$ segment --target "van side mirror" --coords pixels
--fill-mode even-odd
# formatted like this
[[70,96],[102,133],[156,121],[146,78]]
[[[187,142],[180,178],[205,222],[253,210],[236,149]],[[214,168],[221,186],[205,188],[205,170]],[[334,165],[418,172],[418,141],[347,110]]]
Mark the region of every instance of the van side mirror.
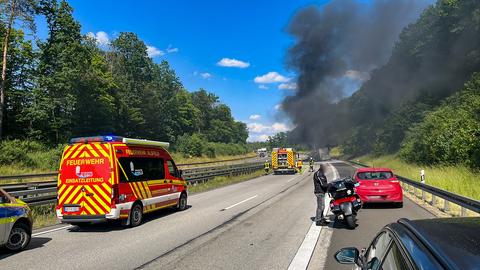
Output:
[[341,264],[357,264],[358,262],[360,253],[358,249],[354,247],[345,247],[347,248],[343,248],[336,252],[334,256],[337,262]]
[[178,177],[181,178],[183,177],[183,170],[179,169],[178,172]]

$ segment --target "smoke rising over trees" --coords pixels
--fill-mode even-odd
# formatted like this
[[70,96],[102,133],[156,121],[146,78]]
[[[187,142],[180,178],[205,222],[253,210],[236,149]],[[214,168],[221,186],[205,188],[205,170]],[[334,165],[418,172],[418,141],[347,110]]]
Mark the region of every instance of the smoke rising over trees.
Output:
[[[398,150],[408,128],[422,120],[426,111],[436,106],[445,98],[461,88],[463,84],[480,66],[480,21],[478,1],[441,1],[429,6],[429,1],[378,1],[368,4],[355,1],[333,1],[322,7],[310,7],[296,13],[287,30],[296,40],[286,56],[287,65],[298,73],[298,90],[295,95],[285,99],[283,106],[297,127],[292,133],[296,138],[317,146],[330,146],[342,144],[348,153],[355,155],[371,152],[392,152]],[[359,90],[349,96],[358,86]]]

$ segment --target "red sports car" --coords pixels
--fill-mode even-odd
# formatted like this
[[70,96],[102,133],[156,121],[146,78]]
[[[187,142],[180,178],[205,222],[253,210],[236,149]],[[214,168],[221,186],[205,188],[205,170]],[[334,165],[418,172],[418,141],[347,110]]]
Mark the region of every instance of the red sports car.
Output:
[[363,203],[381,203],[386,202],[395,203],[397,207],[403,207],[403,193],[399,181],[393,173],[391,169],[385,168],[360,168],[355,173],[355,178],[359,184],[356,189],[356,191]]

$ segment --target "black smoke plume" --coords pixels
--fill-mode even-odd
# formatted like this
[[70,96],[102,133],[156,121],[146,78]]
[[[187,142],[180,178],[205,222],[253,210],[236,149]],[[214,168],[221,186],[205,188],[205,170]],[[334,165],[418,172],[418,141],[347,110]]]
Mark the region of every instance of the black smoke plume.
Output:
[[333,0],[326,5],[308,7],[298,12],[293,18],[286,31],[295,38],[295,45],[289,49],[286,61],[288,66],[298,74],[297,83],[298,88],[294,96],[286,97],[283,103],[284,111],[291,117],[296,127],[292,134],[296,140],[309,143],[318,147],[336,145],[339,140],[339,133],[332,131],[350,127],[350,120],[347,114],[350,109],[343,99],[348,96],[370,78],[371,72],[385,64],[388,60],[397,39],[402,29],[417,18],[420,13],[432,2],[425,0],[374,0],[369,2],[348,0]]

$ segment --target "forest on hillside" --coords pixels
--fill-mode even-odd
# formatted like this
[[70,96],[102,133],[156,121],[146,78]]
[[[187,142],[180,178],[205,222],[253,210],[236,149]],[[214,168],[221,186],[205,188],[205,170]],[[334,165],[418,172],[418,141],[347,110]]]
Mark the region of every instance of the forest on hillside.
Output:
[[[94,37],[81,34],[81,24],[72,16],[73,9],[66,1],[48,0],[1,1],[0,37],[2,42],[2,62],[6,67],[2,82],[2,101],[0,105],[1,137],[4,141],[15,139],[38,141],[49,146],[53,146],[67,142],[70,137],[112,134],[172,142],[175,148],[191,155],[201,155],[208,151],[212,156],[219,148],[224,153],[238,154],[246,151],[247,128],[244,123],[235,121],[228,106],[220,102],[217,96],[202,89],[192,92],[187,91],[167,61],[156,63],[147,55],[147,45],[133,32],[122,32],[105,48],[100,48]],[[45,19],[48,29],[48,37],[43,41],[35,36],[35,18]],[[225,149],[225,144],[234,145],[231,149]],[[198,149],[192,150],[192,145]]]

